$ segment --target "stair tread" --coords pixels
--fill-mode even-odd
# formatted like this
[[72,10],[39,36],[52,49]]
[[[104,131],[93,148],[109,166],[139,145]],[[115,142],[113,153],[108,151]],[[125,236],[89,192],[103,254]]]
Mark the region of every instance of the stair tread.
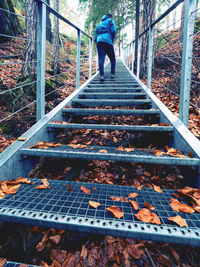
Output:
[[[177,158],[169,156],[163,155],[165,156],[156,156],[150,152],[152,150],[144,151],[137,148],[133,152],[117,151],[118,147],[89,146],[85,147],[79,148],[74,149],[67,145],[62,145],[55,148],[42,149],[38,148],[25,148],[20,150],[20,154],[23,155],[39,157],[42,156],[47,157],[70,158],[78,158],[96,160],[104,160],[123,161],[127,161],[132,162],[130,161],[145,163],[153,164],[176,165],[200,166],[200,158]],[[98,150],[105,151],[107,152],[101,152]]]
[[143,131],[156,131],[173,132],[174,128],[173,126],[163,126],[145,125],[121,125],[97,124],[89,124],[69,123],[65,124],[61,123],[56,123],[52,122],[47,124],[48,127],[57,128],[64,128],[68,129],[70,128],[74,128],[83,129],[81,128],[88,129],[103,129],[120,130],[124,130]]
[[[196,212],[192,214],[181,214],[186,220],[188,224],[188,228],[179,227],[167,219],[180,214],[173,210],[169,204],[169,199],[172,197],[175,190],[163,190],[163,193],[159,193],[149,188],[143,188],[139,192],[136,187],[103,184],[91,183],[92,184],[68,181],[49,180],[50,189],[36,190],[35,187],[42,183],[39,179],[31,179],[32,184],[21,184],[20,188],[13,199],[13,195],[8,195],[4,198],[0,200],[0,217],[2,221],[12,222],[38,226],[69,230],[82,231],[91,233],[143,239],[185,244],[199,246],[200,244],[200,228],[199,224],[200,218],[200,214]],[[138,220],[135,215],[138,211],[133,209],[130,203],[112,200],[109,196],[122,196],[128,198],[129,194],[134,192],[139,194],[134,200],[138,203],[139,209],[144,208],[144,200],[157,208],[154,212],[160,218],[161,224],[157,225],[148,223],[144,223]],[[124,213],[122,219],[116,219],[106,208],[114,205],[119,207]],[[89,206],[89,200],[101,203],[99,207],[95,209]],[[81,185],[90,190],[91,194],[86,194],[81,191]],[[70,183],[72,191],[67,191]]]
[[117,115],[115,116],[122,115],[149,115],[147,114],[154,115],[154,114],[156,115],[160,114],[160,111],[157,109],[145,109],[147,110],[141,109],[93,109],[75,108],[69,108],[67,109],[62,109],[62,110],[64,113],[68,113],[80,115],[87,115],[85,114],[94,115]]

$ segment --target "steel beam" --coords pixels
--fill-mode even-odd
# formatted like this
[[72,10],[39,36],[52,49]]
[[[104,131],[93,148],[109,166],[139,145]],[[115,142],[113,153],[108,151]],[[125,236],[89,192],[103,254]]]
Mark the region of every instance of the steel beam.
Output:
[[79,29],[77,31],[77,55],[76,70],[76,89],[79,89],[80,83],[80,54],[81,38],[81,33]]
[[153,31],[153,27],[150,27],[149,30],[149,35],[148,50],[148,59],[147,74],[147,87],[150,88],[151,88],[151,84],[152,72],[152,68],[153,52],[153,38],[154,34]]
[[89,78],[91,78],[92,74],[92,66],[93,52],[93,40],[94,39],[90,38],[90,43],[89,47],[90,45],[89,58]]
[[39,2],[38,7],[38,13],[37,34],[37,89],[36,110],[36,120],[39,121],[45,114],[45,61],[46,41],[46,5],[42,3],[41,5]]

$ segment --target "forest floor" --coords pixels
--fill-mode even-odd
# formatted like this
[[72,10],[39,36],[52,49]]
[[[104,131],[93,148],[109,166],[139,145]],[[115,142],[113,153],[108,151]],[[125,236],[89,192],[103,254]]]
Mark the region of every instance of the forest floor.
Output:
[[[115,237],[80,233],[61,230],[41,228],[36,226],[26,226],[19,224],[9,223],[3,225],[0,229],[0,266],[3,266],[7,260],[32,264],[49,267],[56,267],[75,266],[79,267],[92,266],[108,266],[117,267],[122,266],[126,267],[137,266],[154,266],[158,267],[175,266],[187,267],[190,266],[200,266],[200,248],[182,245],[172,244],[167,243]],[[85,161],[77,164],[77,160],[70,160],[48,159],[42,158],[29,175],[28,177],[53,179],[58,180],[66,180],[70,179],[80,182],[137,186],[135,187],[144,186],[150,188],[155,184],[164,189],[172,189],[183,188],[186,184],[181,168],[129,163],[105,161]],[[88,131],[84,133],[78,130],[74,130],[57,136],[57,142],[71,143],[75,144],[92,142],[102,144],[109,141],[116,142],[116,140],[130,138],[115,132],[109,133],[106,131],[102,132],[94,131]],[[163,91],[164,86],[172,89],[172,83],[173,77],[166,76],[166,72],[170,72],[174,71],[174,65],[166,64],[165,69],[163,64],[159,62],[157,64],[162,64],[162,73],[153,73],[153,84],[152,89],[161,100],[177,115],[179,102],[178,96],[171,94],[166,90]],[[13,129],[20,128],[24,131],[34,124],[34,110],[27,109],[12,118],[13,123],[1,125],[0,146],[1,152],[23,132],[17,132]],[[62,100],[73,91],[75,87],[75,65],[67,63],[67,69],[71,75],[63,82],[68,84],[64,87],[61,98]],[[190,115],[189,128],[199,139],[200,135],[200,111],[192,106],[190,106]],[[18,71],[15,67],[5,68],[2,74],[5,80]],[[198,106],[199,93],[195,86],[193,89],[195,96],[192,96],[193,103]],[[8,108],[5,104],[0,106],[0,116],[9,115]],[[11,50],[15,47],[13,43],[7,43],[7,48],[0,46],[0,53],[4,51],[8,48]],[[165,57],[168,50],[170,59],[172,51],[166,44]],[[56,104],[54,100],[50,100],[49,109],[53,108]],[[23,116],[29,118],[25,123],[19,119]],[[163,50],[159,50],[156,56],[159,57]],[[193,73],[195,81],[199,73]],[[110,118],[107,118],[112,123],[116,122]],[[66,71],[64,64],[62,71]],[[11,51],[20,54],[20,51]],[[7,76],[8,70],[11,75]],[[7,84],[7,88],[12,88]],[[83,81],[86,77],[84,74]],[[96,120],[100,120],[97,116]],[[23,267],[28,266],[24,264]]]

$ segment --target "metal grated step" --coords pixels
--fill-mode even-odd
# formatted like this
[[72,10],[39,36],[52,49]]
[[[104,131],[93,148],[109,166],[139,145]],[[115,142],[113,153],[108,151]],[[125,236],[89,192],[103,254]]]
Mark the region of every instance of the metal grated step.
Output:
[[174,127],[172,126],[140,126],[122,125],[118,125],[100,124],[87,124],[71,123],[67,124],[59,123],[48,123],[47,126],[49,128],[57,128],[62,129],[60,128],[67,129],[94,129],[118,130],[118,131],[123,130],[133,131],[144,132],[166,132],[173,133],[174,129]]
[[87,93],[83,92],[85,93],[81,93],[78,95],[79,99],[137,99],[144,99],[146,95],[145,93],[113,93],[103,93],[105,92],[99,93]]
[[103,115],[122,116],[137,116],[156,115],[156,116],[160,114],[160,111],[156,109],[148,109],[144,110],[136,109],[137,110],[132,109],[128,110],[122,109],[93,109],[75,108],[70,108],[66,109],[62,109],[62,112],[66,114],[79,115],[97,115],[101,116]]
[[39,266],[28,264],[21,263],[15,262],[7,261],[5,265],[1,267],[18,267],[23,265],[25,267],[25,266],[30,267],[39,267]]
[[122,87],[120,88],[102,88],[104,89],[98,88],[87,88],[83,90],[83,92],[94,93],[111,93],[115,92],[120,93],[137,93],[135,92],[139,93],[142,92],[142,89],[127,89],[125,86],[124,88]]
[[[141,163],[171,165],[200,166],[200,159],[196,158],[176,158],[168,156],[156,156],[149,152],[152,150],[144,151],[137,148],[134,152],[117,151],[117,147],[89,146],[85,148],[80,148],[74,149],[66,145],[64,145],[54,148],[45,149],[31,148],[25,148],[20,150],[20,154],[23,158],[24,156],[35,157],[45,157],[68,158],[80,159],[93,160],[106,160],[128,162],[137,162]],[[107,151],[105,152],[100,152],[100,150]]]
[[[9,195],[0,200],[0,220],[6,221],[46,227],[50,227],[76,231],[95,233],[96,234],[117,236],[143,239],[176,243],[198,246],[200,245],[200,214],[196,212],[192,214],[180,213],[187,223],[189,228],[182,228],[175,225],[167,219],[169,218],[178,215],[169,205],[169,201],[175,191],[173,190],[164,190],[161,194],[153,191],[152,189],[143,188],[140,192],[134,187],[100,184],[57,181],[53,180],[49,181],[50,189],[40,190],[34,188],[41,183],[39,179],[30,179],[36,184],[32,185],[22,184],[15,196]],[[110,196],[119,196],[126,197],[133,192],[137,192],[138,196],[133,200],[136,200],[140,209],[144,208],[144,201],[156,207],[155,213],[160,217],[161,225],[146,224],[140,221],[133,215],[137,213],[132,207],[129,202],[121,202],[110,199]],[[114,218],[106,209],[108,206],[119,206],[125,215],[120,219]],[[88,206],[90,200],[98,202],[101,204],[96,210]],[[92,191],[91,194],[85,194],[80,189],[81,185]],[[67,188],[69,185],[71,183],[72,191],[68,192]]]
[[72,104],[75,105],[93,106],[136,106],[140,105],[151,104],[151,100],[149,99],[139,99],[127,100],[121,99],[123,100],[114,100],[110,99],[110,100],[105,99],[101,100],[95,99],[90,100],[86,99],[80,99],[76,100],[72,100]]

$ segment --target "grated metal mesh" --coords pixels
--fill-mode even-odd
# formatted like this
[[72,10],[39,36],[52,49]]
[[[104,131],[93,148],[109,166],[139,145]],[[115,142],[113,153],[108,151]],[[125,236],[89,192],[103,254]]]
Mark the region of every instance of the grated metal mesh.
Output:
[[[169,200],[172,196],[173,190],[164,190],[162,194],[155,192],[151,189],[143,189],[140,191],[133,187],[113,185],[80,183],[76,182],[54,181],[49,181],[50,185],[50,189],[40,190],[36,190],[35,187],[40,184],[40,180],[36,179],[31,179],[36,183],[33,185],[22,185],[16,195],[9,195],[0,200],[0,219],[4,221],[8,221],[50,227],[79,231],[84,231],[133,238],[147,239],[160,241],[196,245],[200,245],[200,214],[196,213],[191,214],[179,213],[188,223],[189,228],[181,228],[168,221],[168,217],[172,217],[178,215],[169,204]],[[136,192],[139,194],[135,199],[139,205],[139,209],[144,208],[144,200],[157,208],[155,212],[159,217],[161,221],[161,225],[146,224],[139,221],[134,215],[137,211],[134,210],[129,202],[121,202],[110,199],[110,196],[120,196],[127,197],[131,192]],[[114,205],[120,207],[125,214],[121,219],[117,219],[105,209]],[[99,202],[101,205],[96,209],[89,207],[89,200]],[[91,194],[85,194],[80,189],[81,185],[91,190]],[[70,183],[73,189],[70,193],[64,185],[68,186]],[[95,186],[96,190],[92,190]]]
[[[5,267],[19,267],[21,263],[22,265],[22,263],[13,262],[9,261],[8,260],[4,266]],[[26,264],[27,267],[36,267],[38,266],[34,265]]]

